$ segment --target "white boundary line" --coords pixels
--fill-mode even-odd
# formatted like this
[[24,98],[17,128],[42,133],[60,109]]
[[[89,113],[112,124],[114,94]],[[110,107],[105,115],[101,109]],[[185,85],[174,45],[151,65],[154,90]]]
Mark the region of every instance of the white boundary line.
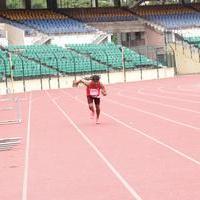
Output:
[[[143,136],[160,145],[175,153],[184,158],[191,161],[196,164],[200,166],[200,161],[196,160],[193,158],[183,153],[175,148],[171,147],[173,146],[168,145],[161,141],[156,139],[156,138],[153,137],[138,129],[131,126],[116,118],[111,115],[104,112],[101,113],[106,116],[116,122],[133,131],[138,133],[138,134]],[[66,92],[62,91],[60,92],[62,92],[69,96],[73,99],[74,99],[80,103],[84,104],[85,105],[86,105],[83,101],[78,99],[76,95],[76,97],[74,97]]]
[[28,184],[27,186],[28,182],[28,177],[29,163],[29,159],[30,143],[30,133],[31,113],[32,93],[30,93],[29,102],[28,120],[27,124],[27,128],[26,143],[25,155],[24,172],[23,182],[22,195],[22,200],[27,200],[27,194]]
[[150,93],[144,92],[142,91],[145,89],[140,89],[136,91],[138,92],[137,93],[142,95],[149,96],[153,96],[161,98],[169,99],[173,99],[179,101],[187,102],[191,103],[195,103],[200,104],[200,101],[195,101],[182,99],[174,97],[170,97],[163,95],[158,95]]
[[116,177],[129,192],[135,200],[142,200],[142,199],[137,193],[129,184],[123,177],[115,168],[101,152],[91,141],[78,126],[69,116],[58,104],[55,99],[53,101],[52,99],[48,91],[47,90],[47,94],[53,103],[57,108],[64,116],[76,130],[81,136],[84,140],[94,151],[106,165],[112,172]]

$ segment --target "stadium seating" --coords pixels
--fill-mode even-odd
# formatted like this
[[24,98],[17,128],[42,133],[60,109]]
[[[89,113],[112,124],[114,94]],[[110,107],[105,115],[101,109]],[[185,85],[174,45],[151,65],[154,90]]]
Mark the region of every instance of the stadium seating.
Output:
[[[56,71],[49,68],[43,66],[36,62],[30,60],[23,57],[12,54],[12,64],[14,67],[13,74],[14,78],[23,77],[21,76],[28,77],[32,77],[41,75],[45,75],[52,74],[50,75],[56,74]],[[1,62],[0,67],[0,75],[5,74],[8,76],[12,75],[11,74],[10,64],[8,60],[7,53],[2,51],[0,51],[0,58]]]
[[[44,76],[49,75],[57,75],[57,73],[72,74],[77,73],[77,74],[101,72],[105,72],[109,70],[122,69],[122,56],[121,47],[111,43],[100,45],[89,44],[81,45],[71,45],[66,48],[59,47],[55,45],[41,45],[19,46],[9,46],[9,51],[12,52],[12,63],[14,67],[14,78],[23,77],[35,77],[40,75]],[[126,47],[124,52],[125,58],[125,68],[135,68],[141,66],[162,66],[161,64],[155,61],[150,59],[143,55],[140,55],[134,51],[127,48]],[[5,51],[0,51],[0,72],[1,76],[6,71],[6,75],[10,75],[10,67],[7,55]],[[16,54],[17,52],[20,56]]]
[[45,10],[45,9],[43,10],[8,10],[2,11],[0,12],[1,16],[8,18],[12,20],[16,20],[16,21],[20,20],[33,19],[63,19],[67,18],[66,16],[59,14],[49,10]]
[[184,40],[191,44],[195,45],[196,47],[200,48],[200,36],[196,36],[192,37],[184,37]]
[[140,6],[136,12],[138,15],[142,16],[148,20],[163,26],[169,29],[183,28],[188,27],[200,26],[200,13],[190,7],[188,7],[180,5],[167,5],[163,6],[159,5],[157,6]]
[[8,19],[13,20],[8,22],[9,23],[13,25],[16,25],[21,28],[26,29],[29,27],[29,32],[28,30],[26,34],[31,33],[30,29],[35,29],[42,32],[50,35],[55,34],[77,33],[87,33],[96,32],[96,29],[76,20],[68,18],[67,16],[51,11],[47,10],[34,10],[30,11],[24,10],[26,11],[18,10],[9,10],[5,11],[0,11],[1,16],[5,17]]
[[160,15],[156,15],[146,16],[146,20],[147,19],[156,23],[164,26],[170,29],[181,28],[187,27],[200,26],[200,14],[198,13],[190,13],[188,14],[176,14]]
[[[13,53],[12,56],[12,63],[15,68],[14,73],[14,77],[21,77],[23,76],[32,77],[40,75],[56,75],[58,71],[66,74],[75,73],[86,73],[93,71],[93,72],[98,71],[104,71],[108,68],[106,66],[100,63],[91,60],[90,58],[83,56],[77,54],[61,47],[50,45],[33,45],[29,46],[10,46],[9,51],[13,52],[20,51],[22,56],[18,56]],[[6,61],[6,71],[9,76],[10,70],[8,59],[5,53],[1,51],[1,58]],[[3,62],[1,62],[0,70],[1,74],[5,72],[5,67]]]
[[200,11],[200,3],[193,3],[191,4],[190,4],[192,8],[193,8],[198,11]]
[[94,32],[97,30],[94,28],[90,27],[85,24],[72,19],[34,19],[30,20],[21,20],[20,22],[26,25],[50,35],[52,34],[67,33],[87,33]]
[[36,31],[32,28],[26,26],[20,23],[18,23],[15,21],[9,20],[4,18],[0,18],[0,22],[3,23],[11,25],[19,28],[25,31],[25,35],[27,36],[31,36],[36,35]]
[[78,8],[71,9],[67,9],[60,11],[60,12],[64,13],[69,16],[84,22],[106,22],[125,21],[133,21],[137,20],[137,17],[135,15],[128,11],[122,8],[117,8],[110,7],[106,8],[86,8],[82,9]]
[[[113,43],[106,43],[108,44],[103,44],[99,45],[93,44],[74,45],[70,45],[71,48],[76,50],[79,52],[84,53],[88,53],[95,59],[104,63],[106,63],[112,67],[113,68],[122,68],[122,53],[121,46],[116,45]],[[124,53],[125,59],[125,67],[128,68],[134,68],[140,66],[150,66],[155,65],[155,67],[158,63],[157,62],[150,59],[143,55],[138,54],[138,53],[133,50],[127,48],[123,48],[125,49]],[[161,65],[160,62],[159,65]]]
[[170,5],[157,5],[143,6],[139,6],[136,11],[137,14],[141,16],[158,15],[177,14],[183,14],[192,13],[195,11],[190,8],[186,7],[185,7],[179,4],[179,5],[176,4],[172,5],[168,4]]

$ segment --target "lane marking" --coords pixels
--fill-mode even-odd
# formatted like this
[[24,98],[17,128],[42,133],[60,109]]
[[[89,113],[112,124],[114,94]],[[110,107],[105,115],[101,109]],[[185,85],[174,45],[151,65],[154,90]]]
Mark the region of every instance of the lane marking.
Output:
[[59,105],[56,101],[55,98],[53,101],[49,93],[47,91],[47,94],[51,100],[57,108],[64,116],[76,130],[81,136],[84,140],[94,151],[106,165],[116,177],[129,192],[135,200],[142,200],[142,199],[138,194],[129,184],[126,180],[115,168],[101,152],[91,141],[85,134],[78,126],[69,116]]
[[144,89],[140,89],[136,92],[139,94],[147,96],[153,96],[161,98],[169,99],[173,99],[179,101],[187,102],[191,103],[195,103],[199,104],[200,102],[200,101],[187,100],[174,97],[169,97],[162,95],[158,95],[150,93],[148,93],[144,92]]
[[162,93],[171,94],[181,95],[186,96],[196,97],[200,97],[200,95],[190,94],[184,92],[180,93],[182,92],[169,91],[165,91],[167,90],[163,87],[160,87],[156,89],[158,90],[158,91]]
[[[199,91],[200,93],[200,91],[197,90],[200,88],[200,84],[198,85],[191,85],[196,87],[188,88],[183,87],[185,88],[181,87],[184,85],[178,85],[177,88],[179,91],[183,91],[186,92],[184,91],[189,92],[195,92],[192,94],[197,94]],[[187,84],[186,86],[188,86]]]
[[143,110],[132,106],[120,103],[111,99],[106,99],[106,101],[109,101],[113,103],[129,109],[144,113],[155,117],[160,119],[174,123],[182,126],[196,130],[200,130],[200,127],[193,126],[185,123],[179,122],[178,121],[167,118],[158,114],[157,114]]
[[166,107],[174,108],[180,110],[186,111],[198,114],[200,114],[200,111],[196,111],[194,110],[181,107],[170,105],[172,104],[167,104],[156,102],[149,100],[144,99],[137,97],[134,96],[134,97],[122,94],[121,92],[118,92],[117,95],[130,99],[139,99],[137,100],[153,104],[160,105]]
[[23,184],[22,193],[22,200],[27,200],[28,181],[28,177],[29,163],[29,159],[30,143],[30,134],[31,118],[31,113],[32,105],[31,107],[32,99],[32,94],[31,92],[29,98],[28,115],[27,129],[26,142],[25,156],[24,171]]
[[[100,112],[104,115],[116,122],[133,131],[138,133],[138,134],[143,136],[152,141],[162,146],[175,153],[179,155],[179,156],[191,161],[196,164],[200,166],[200,161],[196,160],[193,158],[180,151],[173,147],[169,145],[168,145],[161,141],[156,139],[156,138],[153,137],[140,130],[129,125],[122,121],[117,118],[116,118],[109,114],[104,112]],[[80,103],[84,105],[88,105],[81,100],[77,98],[79,97],[77,96],[75,97],[66,92],[62,91],[60,91],[64,93],[73,99],[74,99]]]

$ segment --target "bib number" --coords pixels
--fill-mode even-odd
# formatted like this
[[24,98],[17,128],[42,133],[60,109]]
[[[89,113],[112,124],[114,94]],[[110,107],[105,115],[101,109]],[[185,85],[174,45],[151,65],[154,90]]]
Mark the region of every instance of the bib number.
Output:
[[98,96],[98,90],[96,89],[90,89],[90,95],[93,96]]

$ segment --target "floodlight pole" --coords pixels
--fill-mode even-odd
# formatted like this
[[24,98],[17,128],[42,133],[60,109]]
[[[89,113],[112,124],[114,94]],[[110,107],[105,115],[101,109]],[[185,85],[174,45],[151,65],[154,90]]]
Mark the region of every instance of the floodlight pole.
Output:
[[[13,68],[12,59],[12,55],[9,51],[8,54],[9,61],[10,71],[11,81],[12,93],[14,93],[14,86],[13,81],[14,83],[13,76]],[[8,91],[7,90],[7,92],[8,92]]]
[[54,58],[56,61],[56,65],[57,71],[56,69],[57,73],[57,78],[58,88],[60,88],[60,77],[59,72],[59,68],[58,64],[59,66],[58,59],[55,53],[53,51]]
[[42,91],[43,89],[43,82],[42,72],[42,68],[41,64],[42,66],[41,62],[40,57],[36,52],[35,54],[38,59],[40,72],[40,86]]
[[0,57],[1,60],[3,65],[4,65],[3,79],[4,81],[5,79],[6,87],[7,89],[8,87],[7,75],[6,64],[5,59],[2,57]]
[[22,76],[23,82],[23,91],[26,92],[25,78],[25,73],[24,69],[25,71],[24,67],[24,63],[23,58],[19,56],[20,59],[22,64],[22,68],[23,78]]
[[122,65],[123,69],[124,81],[126,84],[126,76],[125,63],[124,49],[123,45],[121,48],[122,56]]

